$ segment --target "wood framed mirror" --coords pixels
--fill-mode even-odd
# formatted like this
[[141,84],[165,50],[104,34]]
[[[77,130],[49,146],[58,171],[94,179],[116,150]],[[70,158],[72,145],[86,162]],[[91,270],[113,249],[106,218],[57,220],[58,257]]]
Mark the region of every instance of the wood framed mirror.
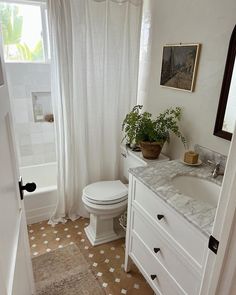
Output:
[[236,120],[236,64],[235,60],[236,52],[236,24],[231,35],[226,63],[220,97],[217,114],[214,131],[214,135],[229,140],[231,140],[234,127]]

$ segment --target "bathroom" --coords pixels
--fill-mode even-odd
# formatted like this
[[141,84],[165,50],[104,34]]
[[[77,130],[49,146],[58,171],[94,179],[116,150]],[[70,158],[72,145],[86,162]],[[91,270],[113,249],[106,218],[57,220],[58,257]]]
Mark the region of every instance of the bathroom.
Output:
[[[230,140],[234,129],[224,132],[221,121],[227,103],[226,90],[231,79],[227,76],[233,66],[236,46],[228,53],[231,35],[235,25],[236,2],[232,0],[225,2],[186,1],[132,0],[123,1],[115,0],[51,0],[47,1],[25,0],[6,0],[1,3],[22,5],[35,8],[35,12],[25,13],[28,33],[42,39],[43,53],[35,60],[15,61],[5,59],[3,75],[7,82],[13,120],[13,136],[11,149],[15,149],[15,179],[21,174],[24,184],[34,182],[38,185],[34,192],[25,192],[24,199],[19,205],[22,217],[10,225],[13,213],[2,208],[1,212],[0,277],[0,294],[188,294],[235,294],[235,259],[234,222],[235,160],[235,139]],[[170,142],[165,144],[157,161],[144,159],[141,153],[127,149],[122,141],[121,125],[126,115],[137,104],[155,117],[169,108],[181,107],[182,111],[179,127],[186,140],[185,146],[177,136],[171,136]],[[184,45],[198,45],[192,90],[186,91],[160,85],[164,48]],[[164,192],[155,182],[160,178],[160,172],[150,169],[153,165],[160,168],[164,176],[163,183],[181,167],[182,177],[191,174],[194,181],[188,178],[176,179],[175,185],[190,191],[187,195],[207,189],[213,194],[213,204],[206,204],[202,212],[193,218],[191,203],[187,201],[184,213],[173,213],[173,203],[157,199],[151,207],[153,195]],[[60,273],[55,284],[41,278],[49,273],[55,253],[62,255],[71,270],[70,277],[63,277],[64,266],[60,263],[53,269]],[[185,152],[194,148],[203,164],[195,167],[188,166],[183,162]],[[1,168],[1,197],[5,196],[4,180],[10,172],[6,169]],[[126,239],[124,230],[116,238],[113,229],[113,219],[120,231],[119,221],[126,227]],[[8,167],[7,155],[1,142],[1,167]],[[77,281],[73,276],[79,264],[86,270]],[[173,221],[180,229],[178,235],[167,228],[167,218],[170,226]],[[15,247],[15,232],[20,219],[22,224],[18,229],[20,238]],[[103,218],[98,217],[100,202],[107,202],[103,210]],[[202,171],[201,177],[209,180],[202,183],[195,181],[199,176],[197,171]],[[153,221],[151,215],[152,207],[161,219]],[[64,289],[58,289],[60,277],[66,281]],[[98,202],[94,196],[105,188],[105,192]],[[213,213],[208,223],[204,220],[206,211]],[[207,248],[210,236],[214,251]],[[79,28],[85,19],[87,26],[85,30]],[[152,261],[156,260],[161,266],[160,270],[156,264],[152,267]],[[1,110],[5,109],[4,101],[0,99]],[[38,293],[46,287],[51,288],[45,293]],[[209,184],[216,184],[216,188],[209,189]],[[23,266],[29,275],[22,275]],[[202,191],[201,195],[203,204],[205,196]],[[123,214],[128,204],[127,216]],[[139,240],[146,241],[140,247]],[[24,260],[20,259],[23,248]],[[0,98],[6,94],[0,91]],[[75,28],[74,34],[68,33]]]

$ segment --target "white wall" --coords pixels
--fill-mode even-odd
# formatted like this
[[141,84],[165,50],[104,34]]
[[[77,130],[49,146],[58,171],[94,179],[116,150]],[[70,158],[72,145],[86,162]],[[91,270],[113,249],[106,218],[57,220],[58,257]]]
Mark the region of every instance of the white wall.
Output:
[[[139,102],[143,101],[145,109],[149,111],[155,115],[167,108],[171,106],[181,106],[183,109],[182,129],[184,133],[189,141],[191,147],[196,143],[224,154],[228,154],[229,142],[225,140],[214,136],[213,132],[221,87],[230,36],[235,24],[236,0],[230,0],[225,1],[219,0],[201,0],[197,1],[189,0],[180,0],[176,1],[170,0],[144,0],[143,14],[143,18],[141,52],[141,70],[142,76],[139,87]],[[160,87],[160,78],[162,51],[162,45],[175,43],[184,43],[202,43],[202,48],[200,54],[199,66],[197,74],[195,91],[191,93],[164,88]],[[166,151],[173,158],[178,158],[183,154],[184,150],[182,143],[177,139],[173,138]]]
[[6,66],[7,77],[14,121],[18,154],[19,158],[20,166],[28,166],[46,163],[56,161],[54,132],[54,124],[46,122],[34,122],[32,99],[32,92],[51,92],[50,69],[50,65],[41,63],[7,63]]

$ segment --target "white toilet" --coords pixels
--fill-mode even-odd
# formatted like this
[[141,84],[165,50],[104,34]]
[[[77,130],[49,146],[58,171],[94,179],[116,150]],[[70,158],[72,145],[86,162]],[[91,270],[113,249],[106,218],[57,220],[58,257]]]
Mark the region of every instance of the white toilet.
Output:
[[119,180],[115,181],[106,181],[93,183],[85,187],[83,191],[83,202],[86,208],[90,214],[90,224],[85,229],[86,234],[92,245],[96,245],[104,243],[123,237],[124,235],[123,230],[119,233],[115,232],[114,227],[114,218],[122,214],[126,210],[127,202],[128,191],[126,186]]
[[[82,199],[85,207],[90,214],[90,224],[85,229],[86,235],[93,246],[112,241],[124,237],[125,233],[121,227],[116,228],[115,223],[115,218],[121,215],[126,210],[128,195],[128,185],[126,185],[119,180],[113,181],[103,181],[90,184],[84,188]],[[121,146],[122,171],[123,177],[127,182],[129,168],[132,168],[140,166],[145,166],[150,161],[142,158],[141,153],[133,152]],[[158,160],[161,161],[165,161],[169,159],[161,154]]]

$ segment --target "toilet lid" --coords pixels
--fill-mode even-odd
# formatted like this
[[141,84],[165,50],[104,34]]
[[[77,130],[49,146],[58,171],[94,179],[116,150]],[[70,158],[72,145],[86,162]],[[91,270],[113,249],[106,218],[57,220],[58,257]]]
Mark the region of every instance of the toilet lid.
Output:
[[93,203],[100,204],[113,204],[118,203],[126,199],[127,197],[128,191],[126,186],[119,180],[115,181],[106,181],[93,183],[85,187],[83,191],[83,195],[90,201]]

